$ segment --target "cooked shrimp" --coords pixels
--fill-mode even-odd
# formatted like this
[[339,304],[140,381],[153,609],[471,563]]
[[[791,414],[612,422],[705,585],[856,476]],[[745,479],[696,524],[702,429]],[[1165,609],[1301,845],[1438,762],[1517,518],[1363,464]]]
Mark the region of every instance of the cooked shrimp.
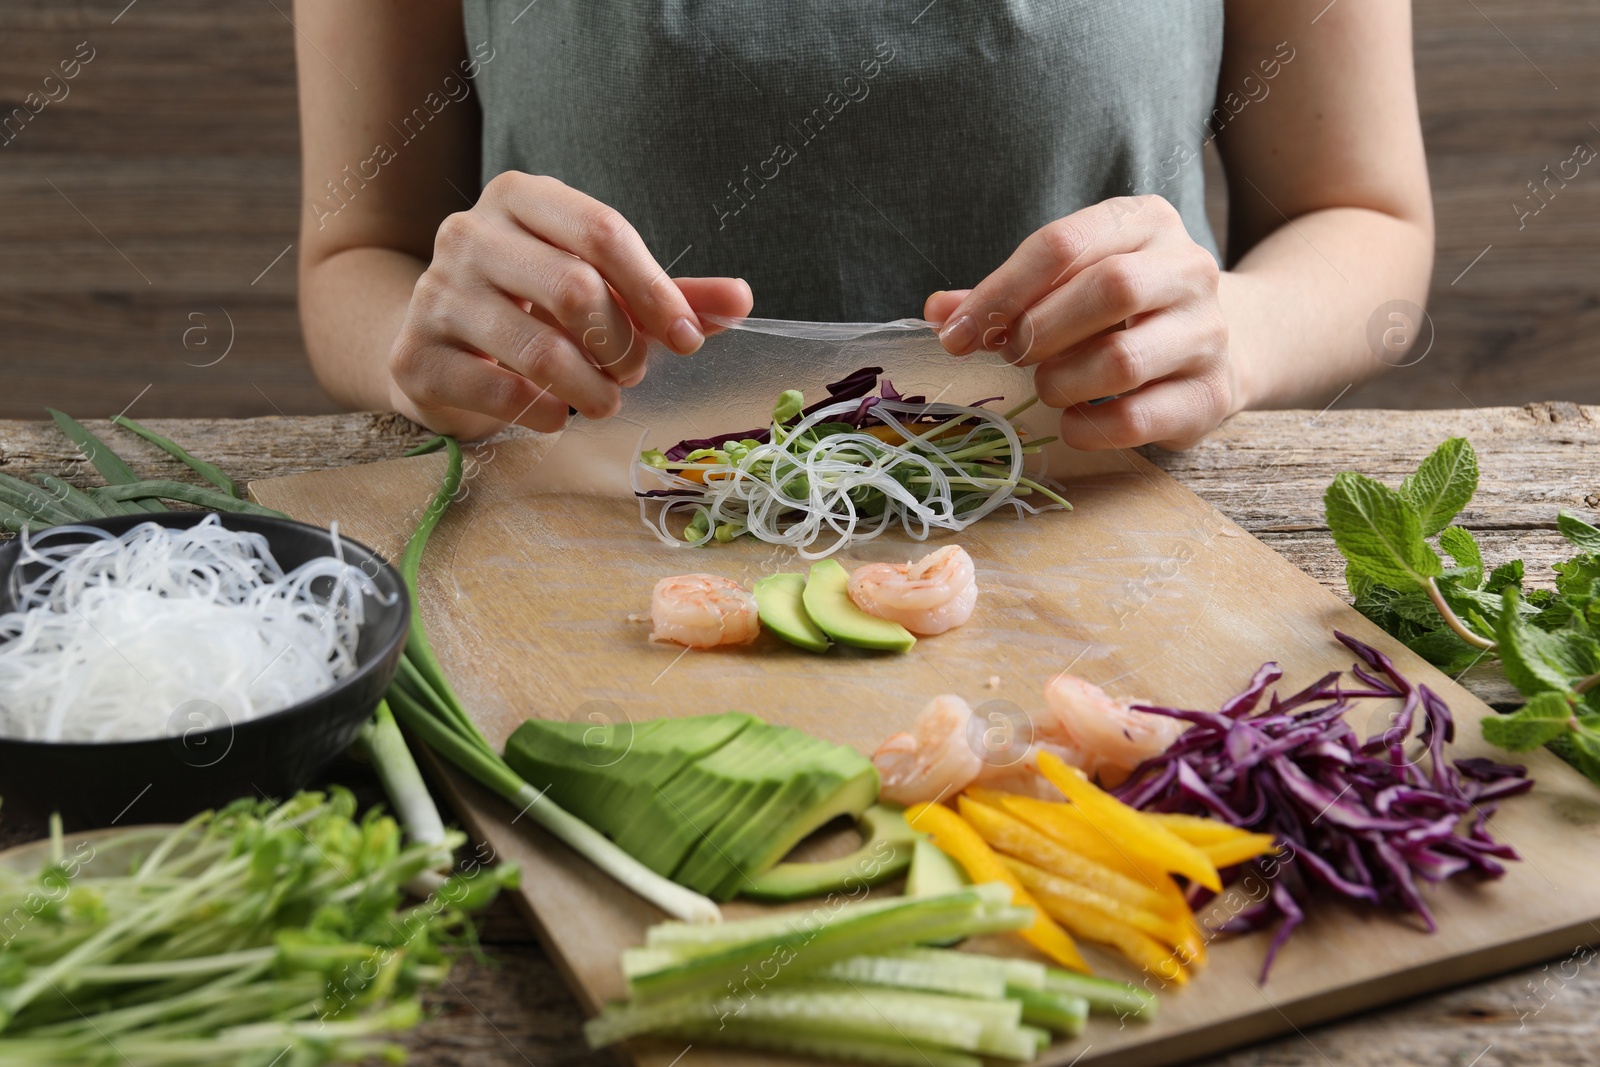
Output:
[[955,795],[972,782],[982,769],[982,761],[969,740],[969,726],[973,720],[972,708],[959,696],[942,695],[934,698],[919,715],[910,732],[894,734],[883,742],[872,757],[880,776],[880,797],[891,802],[909,805]]
[[1188,726],[1183,721],[1132,709],[1127,702],[1115,700],[1098,687],[1063,672],[1045,687],[1045,713],[1012,723],[1001,742],[992,740],[985,731],[995,728],[981,719],[959,696],[938,696],[924,708],[910,731],[887,737],[872,757],[881,779],[880,795],[886,800],[906,805],[952,796],[973,785],[1048,799],[1059,799],[1059,794],[1038,772],[1039,754],[1046,750],[1111,787],[1121,783],[1136,765],[1168,748]]
[[760,634],[757,603],[753,595],[731,580],[709,574],[689,574],[660,579],[653,589],[650,617],[653,627],[649,640],[670,642],[694,648],[708,648],[726,644],[749,644]]
[[930,553],[914,563],[900,564],[868,564],[856,569],[849,577],[849,594],[853,602],[865,612],[895,622],[918,635],[937,635],[962,624],[972,615],[978,593],[973,560],[961,546],[949,545]]
[[1046,715],[1035,724],[1035,740],[1074,752],[1078,758],[1067,760],[1110,787],[1121,783],[1136,766],[1168,749],[1187,728],[1185,721],[1131,709],[1129,701],[1114,700],[1099,687],[1064,672],[1052,679],[1045,688]]

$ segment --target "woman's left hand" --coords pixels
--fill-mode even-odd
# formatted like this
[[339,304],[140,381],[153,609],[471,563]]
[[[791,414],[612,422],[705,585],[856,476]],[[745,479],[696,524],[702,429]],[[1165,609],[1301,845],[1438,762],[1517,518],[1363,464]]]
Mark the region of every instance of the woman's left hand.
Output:
[[1018,365],[1035,367],[1036,390],[1043,403],[1062,410],[1060,436],[1067,445],[1084,450],[1130,447],[1152,442],[1171,449],[1191,446],[1241,406],[1238,383],[1229,358],[1228,330],[1219,300],[1220,269],[1212,255],[1190,238],[1176,209],[1161,196],[1142,196],[1107,200],[1049,224],[1030,235],[1010,258],[972,290],[936,292],[925,301],[925,318],[942,324],[940,343],[955,356],[981,349],[996,350]]

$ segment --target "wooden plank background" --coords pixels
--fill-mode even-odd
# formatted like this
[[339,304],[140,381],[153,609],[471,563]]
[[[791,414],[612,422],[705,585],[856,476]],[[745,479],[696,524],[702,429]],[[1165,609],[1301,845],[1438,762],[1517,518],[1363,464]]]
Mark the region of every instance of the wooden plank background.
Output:
[[[333,411],[306,366],[296,317],[294,249],[300,207],[290,0],[0,0],[0,116],[7,115],[85,40],[95,53],[62,99],[43,108],[0,151],[0,417],[37,417],[46,403],[86,416],[112,414],[135,401],[137,416],[239,416]],[[1342,397],[1340,406],[1467,407],[1545,400],[1600,402],[1600,170],[1589,166],[1521,230],[1511,204],[1583,142],[1600,143],[1600,7],[1591,0],[1416,0],[1417,65],[1440,228],[1431,312],[1438,337],[1426,360]],[[1215,215],[1225,210],[1221,184],[1213,186]]]

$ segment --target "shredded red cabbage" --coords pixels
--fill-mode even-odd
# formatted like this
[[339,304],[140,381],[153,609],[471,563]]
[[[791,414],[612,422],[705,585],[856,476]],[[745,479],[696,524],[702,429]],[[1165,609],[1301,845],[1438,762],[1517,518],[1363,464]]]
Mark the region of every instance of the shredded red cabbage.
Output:
[[[1349,676],[1334,671],[1287,699],[1272,693],[1265,708],[1255,710],[1282,672],[1275,662],[1262,665],[1247,688],[1215,712],[1137,705],[1138,710],[1182,719],[1193,724],[1165,753],[1142,764],[1116,792],[1122,800],[1140,809],[1211,816],[1254,831],[1274,833],[1288,848],[1288,855],[1225,871],[1229,884],[1254,868],[1271,884],[1268,895],[1221,926],[1222,932],[1243,932],[1278,923],[1259,976],[1264,984],[1278,951],[1301,922],[1317,885],[1343,896],[1417,916],[1430,932],[1437,928],[1417,881],[1439,882],[1466,872],[1498,878],[1505,870],[1499,861],[1520,859],[1511,846],[1494,841],[1486,828],[1499,800],[1533,788],[1525,768],[1478,758],[1447,761],[1445,746],[1453,740],[1454,720],[1444,701],[1425,685],[1411,685],[1384,654],[1336,630],[1334,635],[1358,657]],[[1357,701],[1371,697],[1402,700],[1387,729],[1363,741],[1342,717]],[[1407,754],[1407,741],[1420,711],[1419,752]],[[1203,905],[1210,894],[1194,886],[1192,904]]]
[[[856,429],[880,421],[872,417],[871,410],[880,399],[910,404],[925,403],[925,396],[902,396],[887,378],[880,379],[883,367],[864,367],[853,372],[839,381],[826,385],[828,396],[802,409],[792,421],[798,421],[827,406],[849,400],[860,400],[859,406],[854,411],[832,421],[847,423]],[[667,460],[675,462],[682,461],[694,450],[720,448],[731,442],[749,439],[764,443],[770,439],[771,425],[749,430],[723,434],[711,438],[683,440],[662,453]],[[973,402],[970,406],[978,407],[1004,397],[993,397]],[[919,420],[902,418],[902,423],[914,423]],[[875,388],[879,395],[872,395]]]

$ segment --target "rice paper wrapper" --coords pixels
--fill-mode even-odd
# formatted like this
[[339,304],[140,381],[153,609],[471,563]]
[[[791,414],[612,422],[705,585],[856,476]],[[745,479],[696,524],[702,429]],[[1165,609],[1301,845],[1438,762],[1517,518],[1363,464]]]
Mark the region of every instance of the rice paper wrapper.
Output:
[[[635,388],[624,390],[621,412],[611,419],[595,421],[574,417],[538,468],[541,491],[632,496],[631,472],[641,450],[670,447],[681,440],[711,438],[769,425],[774,404],[783,390],[800,389],[809,405],[827,397],[827,386],[865,367],[878,367],[901,396],[922,396],[931,402],[963,404],[990,398],[987,408],[999,414],[1034,396],[1032,370],[1009,365],[996,353],[982,351],[963,357],[952,356],[939,345],[935,324],[918,318],[881,323],[826,323],[706,316],[706,320],[725,327],[692,356],[680,356],[652,342],[645,379]],[[1018,421],[1037,437],[1055,433],[1056,413],[1037,404]],[[1030,477],[1048,473],[1042,463],[1029,463]]]

